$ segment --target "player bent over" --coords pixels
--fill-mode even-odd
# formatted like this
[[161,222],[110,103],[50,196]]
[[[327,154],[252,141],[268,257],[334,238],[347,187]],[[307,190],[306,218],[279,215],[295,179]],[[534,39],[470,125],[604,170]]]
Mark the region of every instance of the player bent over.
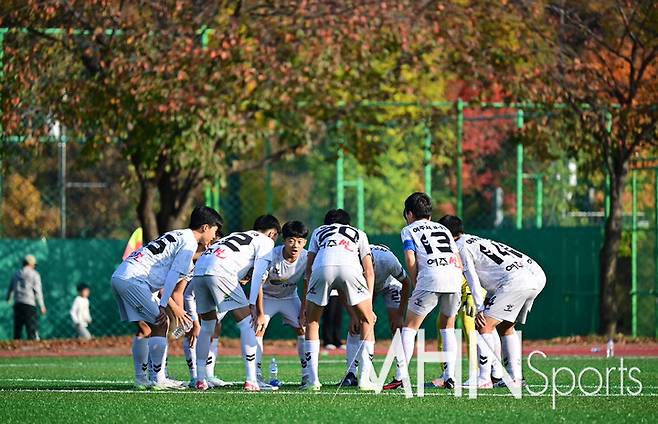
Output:
[[[289,221],[283,225],[282,230],[284,244],[273,249],[272,260],[267,277],[262,286],[265,320],[265,327],[262,333],[257,334],[258,343],[257,360],[257,374],[259,382],[263,383],[262,371],[263,335],[272,317],[278,314],[282,314],[284,323],[292,327],[297,335],[297,347],[300,363],[304,363],[304,328],[300,322],[301,308],[301,301],[297,292],[298,283],[302,281],[306,267],[308,253],[304,248],[306,244],[308,235],[308,229],[301,221]],[[302,367],[302,386],[304,383],[304,375]]]
[[[153,387],[157,389],[170,388],[165,375],[165,360],[169,322],[164,308],[169,308],[179,325],[190,320],[182,307],[169,298],[179,282],[184,279],[191,269],[193,256],[199,243],[208,244],[215,236],[216,232],[223,222],[221,216],[213,209],[203,206],[195,208],[192,212],[188,229],[170,231],[134,252],[124,260],[114,273],[111,280],[112,290],[117,302],[122,320],[138,323],[142,321],[146,327],[142,329],[138,328],[138,335],[133,338],[132,351],[135,370],[136,388],[143,389],[150,385],[146,374],[148,361],[151,361],[154,373]],[[159,302],[155,294],[163,288],[162,296]],[[151,337],[139,337],[147,334]]]
[[[374,292],[373,301],[378,294],[384,297],[390,325],[391,334],[402,327],[404,316],[407,306],[410,289],[410,282],[401,264],[393,252],[385,245],[370,244],[374,268]],[[347,309],[350,316],[350,324],[348,333],[346,354],[348,371],[346,376],[339,385],[344,387],[358,385],[356,375],[361,344],[357,317],[348,304]],[[396,366],[396,380],[401,380],[402,376],[400,368]]]
[[[457,349],[457,343],[454,329],[455,317],[460,305],[460,290],[462,274],[462,268],[456,245],[448,229],[442,225],[431,221],[432,205],[430,197],[426,193],[415,192],[406,199],[403,215],[408,225],[402,229],[401,234],[407,267],[411,281],[415,288],[409,300],[405,325],[401,332],[404,355],[405,372],[408,372],[408,367],[413,355],[416,334],[426,316],[438,305],[440,309],[440,323],[443,351],[447,353],[445,388],[452,389],[454,385],[455,358]],[[395,379],[383,388],[388,389],[395,389],[402,386],[402,380]]]
[[[260,391],[256,375],[256,355],[257,347],[256,332],[261,332],[265,322],[260,293],[261,283],[270,265],[274,243],[280,231],[279,221],[273,215],[264,215],[257,218],[251,231],[233,233],[212,244],[197,261],[192,282],[199,315],[201,328],[197,343],[197,390],[208,390],[205,366],[210,347],[211,339],[217,320],[217,308],[222,312],[232,311],[240,330],[241,347],[246,373],[244,389],[248,391]],[[240,282],[248,273],[253,268],[249,300],[246,296]]]
[[360,360],[361,368],[361,378],[358,386],[363,390],[375,390],[369,378],[372,367],[372,358],[374,354],[374,328],[375,316],[372,309],[372,296],[374,281],[372,258],[367,236],[363,231],[351,226],[349,213],[341,209],[335,209],[327,212],[324,219],[324,224],[313,232],[309,249],[305,280],[306,332],[304,367],[308,376],[307,382],[300,389],[305,390],[320,390],[321,386],[318,374],[318,363],[320,346],[319,333],[319,322],[323,309],[327,305],[330,291],[336,289],[345,293],[348,303],[353,307],[361,326],[360,332],[363,348]]
[[[487,292],[487,296],[482,305],[478,305],[478,312],[476,316],[476,327],[481,335],[478,341],[479,373],[477,382],[466,381],[466,385],[476,384],[481,388],[488,388],[492,386],[491,372],[492,362],[485,350],[483,344],[487,345],[495,352],[495,341],[494,331],[497,330],[501,337],[503,357],[503,362],[509,364],[509,372],[515,386],[522,385],[521,344],[514,328],[515,322],[524,324],[535,299],[544,288],[546,281],[546,277],[541,267],[530,257],[502,243],[482,238],[464,233],[463,223],[459,217],[447,215],[441,218],[440,222],[447,226],[455,237],[464,261],[464,274],[468,281],[474,281],[475,285],[481,284]],[[504,386],[503,382],[499,381],[498,386]]]

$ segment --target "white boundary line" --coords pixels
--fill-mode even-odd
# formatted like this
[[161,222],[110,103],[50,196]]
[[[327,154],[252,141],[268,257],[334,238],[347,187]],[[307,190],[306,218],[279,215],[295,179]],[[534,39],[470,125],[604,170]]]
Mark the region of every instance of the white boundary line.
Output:
[[[33,393],[37,392],[46,393],[108,393],[146,395],[180,394],[193,395],[237,395],[256,396],[260,394],[265,394],[269,396],[304,396],[308,397],[317,396],[379,396],[372,393],[362,392],[342,392],[336,393],[332,391],[307,393],[309,392],[289,391],[262,392],[258,393],[242,391],[213,391],[201,392],[189,390],[185,391],[144,391],[113,389],[108,390],[96,389],[0,389],[0,393],[5,393],[12,392],[16,393],[21,392]],[[558,395],[559,398],[599,397],[603,398],[610,397],[658,397],[658,393],[643,393],[638,395],[614,394],[590,396],[579,394],[562,396]],[[508,393],[496,393],[478,392],[478,397],[513,397]],[[443,397],[450,398],[454,397],[451,391],[441,393],[426,393],[424,397]],[[542,395],[525,395],[524,398],[537,398],[552,397],[552,393]],[[380,396],[404,396],[404,393],[381,392]]]

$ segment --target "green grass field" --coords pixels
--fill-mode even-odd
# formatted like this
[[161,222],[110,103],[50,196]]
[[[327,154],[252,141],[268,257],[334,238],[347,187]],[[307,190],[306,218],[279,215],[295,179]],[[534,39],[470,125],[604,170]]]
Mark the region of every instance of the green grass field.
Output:
[[[201,393],[189,390],[173,392],[138,392],[132,390],[132,363],[129,356],[118,357],[0,358],[0,423],[46,422],[122,422],[127,423],[150,422],[244,422],[248,421],[291,422],[402,422],[473,421],[477,419],[499,422],[573,421],[618,422],[656,422],[656,406],[658,402],[658,358],[624,358],[624,367],[638,367],[633,375],[643,386],[640,394],[630,396],[627,391],[637,392],[640,386],[626,376],[622,393],[619,371],[609,373],[609,395],[605,396],[605,384],[598,396],[584,396],[577,387],[570,395],[556,397],[556,408],[552,409],[551,387],[541,396],[530,396],[526,390],[522,399],[515,399],[504,389],[478,391],[478,399],[468,399],[466,390],[461,398],[455,398],[450,391],[426,388],[425,398],[405,399],[402,391],[368,394],[352,389],[337,389],[334,384],[344,374],[344,364],[337,358],[322,357],[319,371],[325,387],[319,393],[298,392],[299,370],[294,358],[279,358],[281,380],[291,383],[274,393],[245,393],[240,385]],[[551,378],[552,368],[569,367],[577,374],[586,367],[595,367],[605,376],[605,368],[620,367],[620,358],[535,358],[532,364]],[[237,382],[243,378],[243,363],[238,357],[221,357],[216,372],[223,379]],[[187,371],[183,357],[171,357],[170,373],[173,378],[186,379]],[[545,382],[540,375],[530,370],[524,361],[524,372],[532,390],[540,391]],[[587,391],[595,391],[599,380],[591,369],[583,375],[581,386]],[[563,370],[555,381],[559,390],[567,392],[571,384],[571,377]],[[426,380],[435,377],[438,372],[436,365],[427,365]]]

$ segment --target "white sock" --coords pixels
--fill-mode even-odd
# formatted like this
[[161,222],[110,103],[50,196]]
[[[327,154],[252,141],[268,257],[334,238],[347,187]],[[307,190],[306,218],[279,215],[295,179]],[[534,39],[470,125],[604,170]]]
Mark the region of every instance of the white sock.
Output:
[[320,344],[320,340],[305,340],[305,347],[306,375],[308,375],[308,380],[309,384],[319,384],[318,367]]
[[207,378],[206,372],[207,368],[207,361],[209,354],[212,334],[213,334],[216,322],[215,320],[200,320],[200,333],[197,339],[196,346],[197,378],[200,381],[205,381]]
[[206,378],[209,379],[214,378],[215,367],[217,360],[217,354],[219,338],[213,338],[210,344],[208,357],[206,363]]
[[149,338],[148,346],[149,348],[149,357],[151,360],[154,376],[154,381],[157,383],[162,383],[165,379],[165,359],[167,343],[167,339],[165,337],[157,336],[153,336]]
[[487,349],[493,349],[494,343],[494,337],[492,333],[487,333],[483,334],[479,334],[477,340],[477,348],[479,368],[478,377],[478,382],[489,382],[491,379],[492,364],[493,360],[492,355],[489,354]]
[[455,360],[457,348],[457,343],[454,328],[444,329],[440,330],[442,339],[442,350],[448,354],[448,359],[446,362],[446,377],[450,379],[454,379],[455,367]]
[[196,380],[197,376],[196,353],[196,349],[190,349],[189,338],[185,337],[183,340],[183,348],[185,357],[189,372],[190,378],[192,380]]
[[494,343],[494,351],[496,355],[492,362],[492,369],[491,374],[493,378],[502,378],[503,374],[503,368],[501,362],[499,358],[502,358],[501,345],[501,341],[498,332],[494,330],[491,334],[492,334]]
[[502,338],[502,349],[504,357],[507,361],[509,367],[508,370],[513,379],[521,381],[522,377],[521,364],[521,345],[517,334],[513,333],[512,335],[504,336]]
[[263,337],[256,337],[257,343],[256,359],[256,363],[257,371],[256,369],[257,377],[258,377],[262,379],[262,368],[263,346]]
[[147,379],[148,362],[149,350],[148,338],[140,338],[134,335],[132,343],[132,352],[134,364],[135,378],[138,381],[142,382]]
[[417,330],[412,329],[407,327],[403,327],[401,333],[401,339],[405,358],[403,358],[403,367],[407,368],[407,374],[408,372],[408,368],[412,359],[414,351],[415,341]]
[[252,320],[249,315],[237,324],[240,330],[240,336],[241,348],[245,365],[246,376],[246,380],[255,383],[257,382],[256,369],[257,339],[253,328],[252,327]]
[[302,376],[306,375],[305,374],[304,363],[304,345],[305,337],[303,336],[298,336],[297,339],[297,345],[298,355],[299,357],[302,370]]
[[359,363],[361,342],[360,335],[353,335],[348,333],[346,345],[346,356],[348,371],[356,375]]
[[359,384],[366,384],[370,382],[371,373],[373,368],[372,361],[374,357],[374,341],[363,341],[362,345],[362,349],[360,349],[360,362],[361,374],[359,378]]
[[169,378],[168,365],[168,341],[166,345],[165,344],[164,361],[164,368],[165,378]]

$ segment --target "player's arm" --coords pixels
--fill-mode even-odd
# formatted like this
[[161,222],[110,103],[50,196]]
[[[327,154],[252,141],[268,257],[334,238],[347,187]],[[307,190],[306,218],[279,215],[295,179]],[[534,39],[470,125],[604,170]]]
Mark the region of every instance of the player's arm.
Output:
[[[162,310],[168,308],[171,312],[176,320],[175,325],[178,326],[188,326],[192,321],[191,317],[186,312],[183,306],[183,293],[187,283],[187,277],[183,277],[177,282],[172,291],[172,295],[169,296],[165,307],[162,306],[162,298],[160,302],[160,306]],[[163,291],[163,300],[164,298],[164,289]]]
[[418,270],[416,258],[415,250],[406,250],[406,248],[404,252],[405,256],[405,261],[407,268],[409,272],[408,275],[411,289],[416,286]]
[[478,312],[482,311],[484,301],[482,297],[482,287],[478,276],[475,270],[475,266],[470,252],[466,249],[460,249],[459,253],[461,257],[464,268],[463,273],[471,292],[472,297]]
[[362,265],[364,272],[364,274],[369,291],[372,297],[374,290],[374,268],[371,253],[362,258]]
[[267,277],[272,259],[272,250],[275,242],[269,239],[265,242],[256,246],[254,264],[251,282],[249,301],[250,307],[254,313],[255,317],[253,324],[255,333],[258,333],[264,329],[265,325],[265,320],[262,299],[262,286],[263,280]]
[[402,285],[400,304],[399,309],[399,313],[401,317],[405,316],[408,305],[408,301],[411,291],[411,282],[409,277],[405,274],[403,278],[400,281]]

